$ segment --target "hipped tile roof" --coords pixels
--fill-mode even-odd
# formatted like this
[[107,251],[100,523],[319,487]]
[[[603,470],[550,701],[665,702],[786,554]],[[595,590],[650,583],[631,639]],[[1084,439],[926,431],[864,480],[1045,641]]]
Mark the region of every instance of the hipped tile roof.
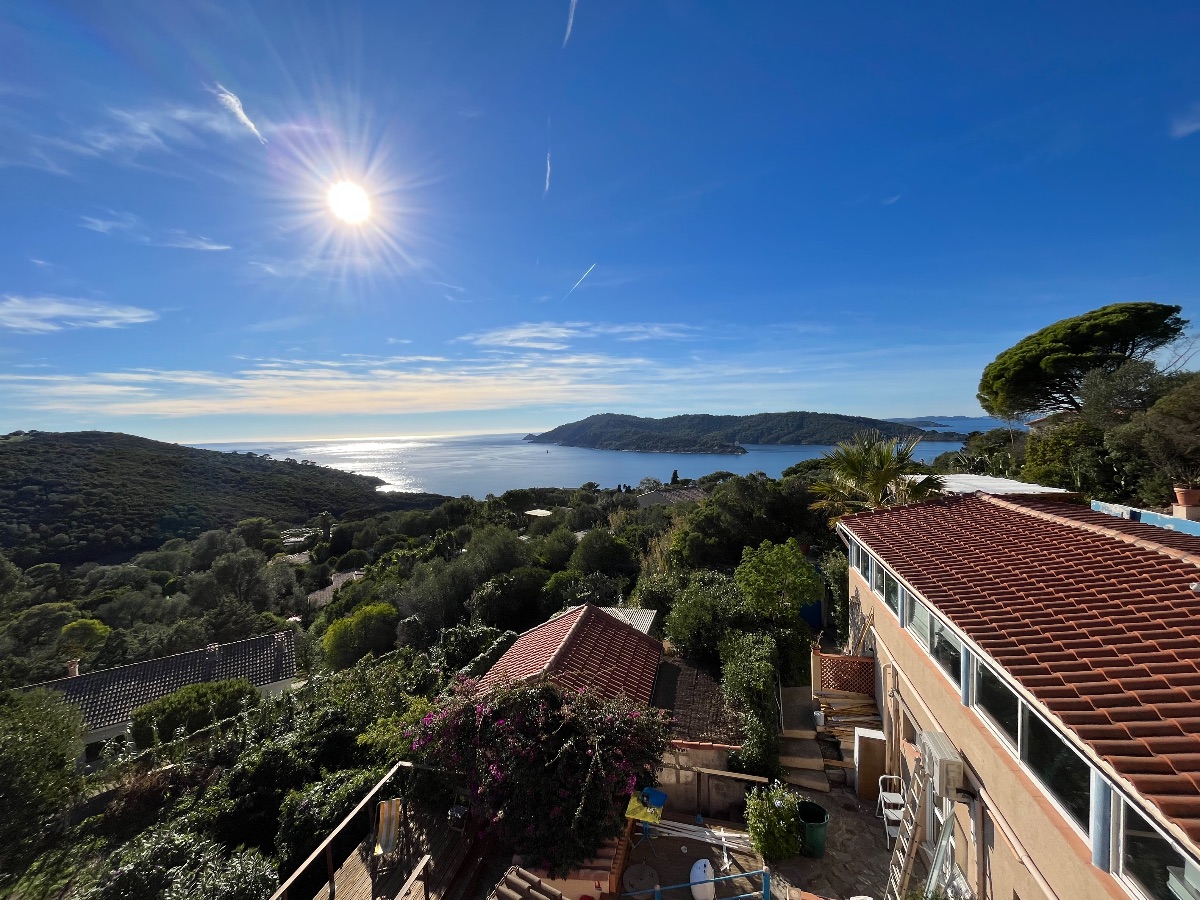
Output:
[[244,678],[259,687],[295,678],[297,672],[294,634],[291,630],[224,644],[214,644],[206,648],[30,686],[34,688],[49,688],[62,692],[67,701],[79,706],[89,730],[95,730],[128,722],[136,708],[192,684],[238,678]]
[[546,676],[562,690],[590,690],[608,699],[622,696],[644,703],[650,703],[662,647],[661,643],[621,620],[590,604],[576,608],[525,633],[511,646],[480,681],[479,688],[485,690],[504,681],[517,681]]
[[978,493],[844,517],[843,525],[972,640],[1195,843],[1200,843],[1200,594],[1191,586],[1200,581],[1200,538],[1113,517],[1078,506],[1037,498],[1003,498]]

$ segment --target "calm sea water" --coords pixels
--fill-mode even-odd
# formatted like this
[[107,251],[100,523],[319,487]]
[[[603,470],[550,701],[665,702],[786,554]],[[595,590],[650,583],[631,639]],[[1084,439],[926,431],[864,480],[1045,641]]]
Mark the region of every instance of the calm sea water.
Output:
[[[213,450],[267,453],[279,460],[290,457],[382,479],[387,483],[383,490],[430,492],[453,496],[469,495],[478,498],[516,488],[544,486],[571,487],[594,481],[604,487],[637,483],[647,475],[667,482],[675,469],[682,478],[695,478],[721,470],[742,474],[761,471],[774,478],[795,462],[818,457],[830,447],[814,445],[747,445],[745,455],[641,453],[552,446],[523,442],[523,433],[450,437],[402,437],[312,442],[238,443],[199,445]],[[918,446],[916,457],[925,462],[944,452],[959,449],[959,442],[924,442]]]

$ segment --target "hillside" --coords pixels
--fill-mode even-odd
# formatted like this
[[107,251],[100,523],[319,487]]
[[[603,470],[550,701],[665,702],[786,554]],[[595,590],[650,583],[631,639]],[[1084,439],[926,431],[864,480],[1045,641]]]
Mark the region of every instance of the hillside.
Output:
[[77,563],[90,560],[106,560],[156,547],[171,537],[194,537],[203,530],[231,526],[241,519],[261,515],[282,524],[303,523],[326,509],[338,517],[351,510],[390,510],[434,507],[446,499],[435,495],[377,492],[380,480],[322,467],[186,447],[118,433],[96,432],[17,432],[0,438],[0,550],[23,568],[42,562]]
[[532,442],[598,449],[655,452],[708,453],[734,453],[745,452],[738,444],[835,444],[868,429],[878,430],[887,437],[917,436],[933,440],[963,440],[960,434],[929,432],[903,424],[856,416],[798,411],[781,413],[766,413],[746,416],[686,415],[657,419],[607,413],[592,416],[525,439]]

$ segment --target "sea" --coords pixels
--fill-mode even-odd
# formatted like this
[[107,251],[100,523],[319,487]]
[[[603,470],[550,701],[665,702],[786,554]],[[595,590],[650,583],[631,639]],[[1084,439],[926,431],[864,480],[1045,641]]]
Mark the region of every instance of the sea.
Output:
[[[524,442],[524,433],[439,437],[395,437],[312,441],[227,443],[194,445],[208,450],[267,453],[276,459],[292,458],[378,478],[386,483],[379,490],[431,493],[478,498],[524,487],[576,487],[592,481],[607,489],[622,484],[636,485],[646,476],[668,482],[676,469],[681,478],[696,478],[722,470],[744,475],[760,470],[772,478],[799,461],[816,458],[832,448],[822,445],[746,445],[746,455],[658,453],[598,450]],[[922,441],[914,457],[930,462],[939,454],[961,448],[960,442]]]

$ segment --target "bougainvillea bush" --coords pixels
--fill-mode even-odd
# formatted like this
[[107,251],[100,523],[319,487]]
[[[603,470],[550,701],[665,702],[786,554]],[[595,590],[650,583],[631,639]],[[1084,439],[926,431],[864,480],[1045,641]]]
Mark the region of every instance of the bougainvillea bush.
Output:
[[606,701],[588,693],[561,695],[550,683],[508,685],[477,696],[474,681],[464,681],[412,729],[413,749],[426,763],[454,771],[469,788],[472,805],[529,863],[563,875],[593,855],[604,840],[621,832],[627,798],[636,791],[655,784],[669,737],[669,719],[663,711],[626,701]]

